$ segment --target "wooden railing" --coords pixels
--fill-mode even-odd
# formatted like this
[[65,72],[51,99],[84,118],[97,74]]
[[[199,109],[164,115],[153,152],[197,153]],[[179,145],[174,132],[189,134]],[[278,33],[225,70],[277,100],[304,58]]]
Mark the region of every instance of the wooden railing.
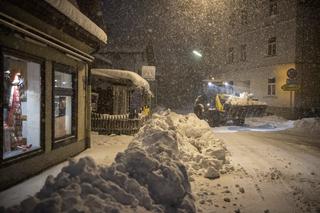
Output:
[[138,132],[140,128],[144,123],[147,118],[146,116],[139,116],[139,118],[129,118],[129,114],[119,115],[112,115],[106,114],[92,113],[91,116],[91,130],[94,131],[98,132],[100,134],[117,134],[117,135],[121,134],[130,135],[134,134]]

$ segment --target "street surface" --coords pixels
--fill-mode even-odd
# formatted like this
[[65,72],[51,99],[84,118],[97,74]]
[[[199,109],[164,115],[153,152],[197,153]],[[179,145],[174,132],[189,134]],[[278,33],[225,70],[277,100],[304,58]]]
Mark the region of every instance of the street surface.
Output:
[[287,130],[286,131],[264,132],[245,131],[222,133],[215,133],[216,137],[223,139],[230,154],[230,161],[235,170],[226,173],[216,180],[204,180],[197,179],[192,183],[193,191],[196,197],[199,212],[279,212],[283,213],[288,212],[320,212],[320,155],[319,138],[294,134]]

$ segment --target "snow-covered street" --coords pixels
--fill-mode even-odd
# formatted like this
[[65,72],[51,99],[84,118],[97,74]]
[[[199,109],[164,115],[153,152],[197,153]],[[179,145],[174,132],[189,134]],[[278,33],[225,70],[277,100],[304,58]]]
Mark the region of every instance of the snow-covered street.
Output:
[[201,212],[320,212],[320,148],[318,138],[307,135],[297,134],[291,130],[277,132],[259,132],[245,131],[229,133],[216,133],[215,136],[223,140],[231,155],[230,160],[235,170],[227,174],[223,175],[219,179],[212,181],[199,177],[192,185],[193,193],[196,195],[197,205]]
[[204,212],[319,212],[320,208],[320,154],[319,131],[319,122],[313,118],[305,119],[294,121],[290,121],[274,116],[260,118],[248,118],[245,126],[241,127],[235,126],[228,126],[218,127],[213,129],[216,137],[222,139],[230,153],[229,159],[234,167],[233,171],[223,175],[219,179],[212,181],[199,177],[196,181],[192,182],[192,188],[196,197],[198,210]]
[[[111,136],[92,134],[92,147],[74,158],[70,163],[64,162],[26,181],[0,193],[1,206],[8,207],[15,205],[11,210],[17,211],[21,208],[27,208],[31,211],[51,208],[56,212],[75,209],[91,212],[116,209],[122,212],[174,212],[182,210],[189,212],[277,212],[281,213],[302,212],[320,212],[320,162],[319,121],[316,117],[294,121],[289,121],[279,117],[271,116],[259,118],[248,118],[245,127],[225,126],[211,129],[206,122],[197,118],[194,114],[182,115],[167,110],[155,115],[135,136]],[[71,206],[66,205],[69,199],[74,200]]]

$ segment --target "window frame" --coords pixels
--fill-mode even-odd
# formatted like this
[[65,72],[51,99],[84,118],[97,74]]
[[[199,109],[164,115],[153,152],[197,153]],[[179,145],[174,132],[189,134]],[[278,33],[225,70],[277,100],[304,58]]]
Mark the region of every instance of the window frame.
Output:
[[[46,86],[45,65],[46,59],[31,54],[23,51],[7,47],[0,45],[0,69],[1,67],[0,76],[0,81],[3,82],[4,79],[4,75],[2,71],[4,70],[4,65],[5,55],[8,55],[39,64],[40,66],[40,91],[41,89],[40,99],[40,145],[39,143],[40,148],[13,156],[6,159],[3,158],[4,151],[3,128],[3,106],[1,103],[3,103],[3,99],[0,104],[0,126],[2,133],[1,132],[0,151],[0,167],[7,166],[15,163],[35,156],[44,153],[46,148],[45,145],[45,113],[46,99],[45,84]],[[1,83],[0,86],[0,91],[3,95],[3,83]],[[4,97],[2,95],[2,100]]]
[[276,0],[269,0],[269,16],[274,16],[278,14],[278,1]]
[[272,38],[271,36],[268,40],[268,44],[267,55],[270,56],[276,56],[277,54],[277,39],[274,35]]
[[[270,78],[268,78],[267,91],[267,95],[270,96],[276,96],[276,78],[274,77]],[[273,82],[270,82],[271,79]]]
[[235,12],[232,12],[229,16],[229,26],[234,27],[236,24],[236,16]]
[[230,47],[229,49],[228,47],[227,58],[227,64],[233,64],[234,62],[234,47]]
[[242,44],[240,47],[240,60],[243,62],[247,61],[247,44]]
[[[78,73],[75,67],[63,63],[53,62],[52,65],[52,147],[53,149],[73,143],[77,141],[78,125],[77,112],[78,114]],[[59,96],[71,96],[72,101],[71,114],[72,118],[71,129],[71,134],[67,135],[57,138],[55,138],[55,102],[54,100],[56,95]],[[71,74],[72,82],[72,88],[61,88],[55,87],[55,71],[63,73]]]
[[240,13],[241,24],[244,25],[248,25],[248,11],[246,9],[242,9]]

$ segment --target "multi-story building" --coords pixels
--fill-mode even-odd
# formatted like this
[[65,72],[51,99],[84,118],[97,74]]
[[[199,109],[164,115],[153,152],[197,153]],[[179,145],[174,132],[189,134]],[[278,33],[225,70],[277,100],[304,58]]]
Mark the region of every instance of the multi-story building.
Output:
[[[237,1],[226,1],[223,9],[228,19],[221,22],[219,28],[220,30],[215,42],[218,57],[215,58],[216,68],[213,74],[215,77],[232,83],[235,89],[240,92],[246,91],[255,95],[258,99],[267,103],[270,111],[286,116],[294,115],[291,112],[298,110],[309,111],[319,109],[320,105],[320,25],[320,12],[319,1],[307,0],[262,0],[258,1],[241,0]],[[295,69],[297,73],[297,79],[300,89],[293,92],[283,90],[282,87],[287,81],[287,71],[290,69]]]

